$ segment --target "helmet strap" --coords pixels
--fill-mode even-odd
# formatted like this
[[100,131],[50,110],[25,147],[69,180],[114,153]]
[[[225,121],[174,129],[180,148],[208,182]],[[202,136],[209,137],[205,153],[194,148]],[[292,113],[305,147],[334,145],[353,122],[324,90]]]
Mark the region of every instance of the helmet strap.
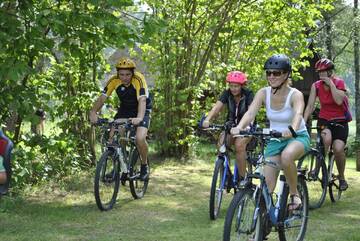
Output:
[[286,78],[280,85],[276,87],[272,87],[272,90],[274,90],[273,94],[275,95],[280,88],[281,90],[281,88],[285,82],[290,76],[290,72],[288,72],[288,74]]

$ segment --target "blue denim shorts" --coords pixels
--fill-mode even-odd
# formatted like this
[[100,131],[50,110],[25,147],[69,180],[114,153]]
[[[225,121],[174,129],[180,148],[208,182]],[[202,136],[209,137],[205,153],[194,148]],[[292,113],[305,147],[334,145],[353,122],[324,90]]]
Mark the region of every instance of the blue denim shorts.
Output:
[[282,151],[286,148],[287,145],[293,141],[297,141],[301,142],[304,146],[305,153],[306,152],[310,150],[310,138],[308,133],[307,130],[303,130],[305,131],[301,131],[297,132],[297,137],[295,138],[290,138],[286,139],[282,138],[278,139],[271,139],[267,144],[264,155],[266,159],[268,157],[280,155]]

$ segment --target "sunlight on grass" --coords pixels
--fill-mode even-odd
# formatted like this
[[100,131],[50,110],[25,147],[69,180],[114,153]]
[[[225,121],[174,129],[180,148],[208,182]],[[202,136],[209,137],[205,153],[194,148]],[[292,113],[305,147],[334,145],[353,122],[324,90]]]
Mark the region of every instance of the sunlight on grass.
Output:
[[[151,177],[148,190],[143,199],[135,200],[131,196],[128,185],[124,186],[120,185],[120,189],[117,201],[113,209],[107,212],[100,212],[95,203],[93,192],[94,168],[85,173],[79,173],[65,179],[58,183],[49,183],[26,190],[24,194],[18,197],[5,197],[0,200],[0,224],[2,228],[0,235],[0,240],[83,240],[168,241],[199,240],[216,241],[221,240],[226,209],[233,195],[231,193],[225,195],[219,219],[211,222],[209,216],[209,194],[215,156],[214,151],[203,159],[198,156],[187,163],[179,163],[172,159],[166,160],[153,165],[151,169]],[[328,194],[322,208],[310,212],[306,240],[311,241],[360,240],[360,234],[356,231],[360,224],[360,209],[357,204],[359,199],[360,183],[359,172],[355,172],[355,159],[348,159],[346,173],[350,186],[338,203],[331,203]],[[274,231],[270,236],[269,240],[278,240],[277,235]]]

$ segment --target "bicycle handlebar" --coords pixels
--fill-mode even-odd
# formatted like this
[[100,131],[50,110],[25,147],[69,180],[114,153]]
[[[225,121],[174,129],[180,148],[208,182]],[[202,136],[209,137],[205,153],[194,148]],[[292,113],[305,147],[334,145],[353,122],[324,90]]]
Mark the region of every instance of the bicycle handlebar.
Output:
[[98,121],[94,124],[97,126],[108,125],[114,127],[125,126],[125,128],[130,128],[136,126],[132,124],[130,119],[126,118],[122,118],[111,121],[107,118],[98,118]]
[[268,129],[270,128],[266,128],[260,129],[262,128],[257,128],[257,130],[243,130],[239,131],[239,134],[233,136],[235,137],[239,137],[254,136],[265,137],[276,138],[280,138],[282,137],[282,133],[274,130]]

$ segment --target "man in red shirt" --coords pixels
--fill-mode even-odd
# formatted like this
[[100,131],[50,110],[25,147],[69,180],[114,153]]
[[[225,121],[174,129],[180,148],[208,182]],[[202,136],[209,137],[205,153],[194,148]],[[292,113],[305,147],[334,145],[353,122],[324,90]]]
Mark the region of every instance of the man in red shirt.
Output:
[[[320,80],[317,81],[312,85],[307,105],[304,114],[304,119],[306,122],[314,110],[314,105],[317,97],[319,99],[320,105],[320,109],[317,126],[319,127],[323,127],[321,134],[326,152],[332,144],[334,154],[339,174],[340,190],[345,190],[349,187],[344,176],[346,158],[344,148],[346,144],[348,135],[348,121],[350,121],[347,105],[348,105],[348,98],[346,95],[346,87],[343,80],[335,76],[333,71],[335,66],[332,61],[326,58],[322,58],[315,65],[315,69],[318,71]],[[338,125],[327,125],[331,121],[336,121]]]

